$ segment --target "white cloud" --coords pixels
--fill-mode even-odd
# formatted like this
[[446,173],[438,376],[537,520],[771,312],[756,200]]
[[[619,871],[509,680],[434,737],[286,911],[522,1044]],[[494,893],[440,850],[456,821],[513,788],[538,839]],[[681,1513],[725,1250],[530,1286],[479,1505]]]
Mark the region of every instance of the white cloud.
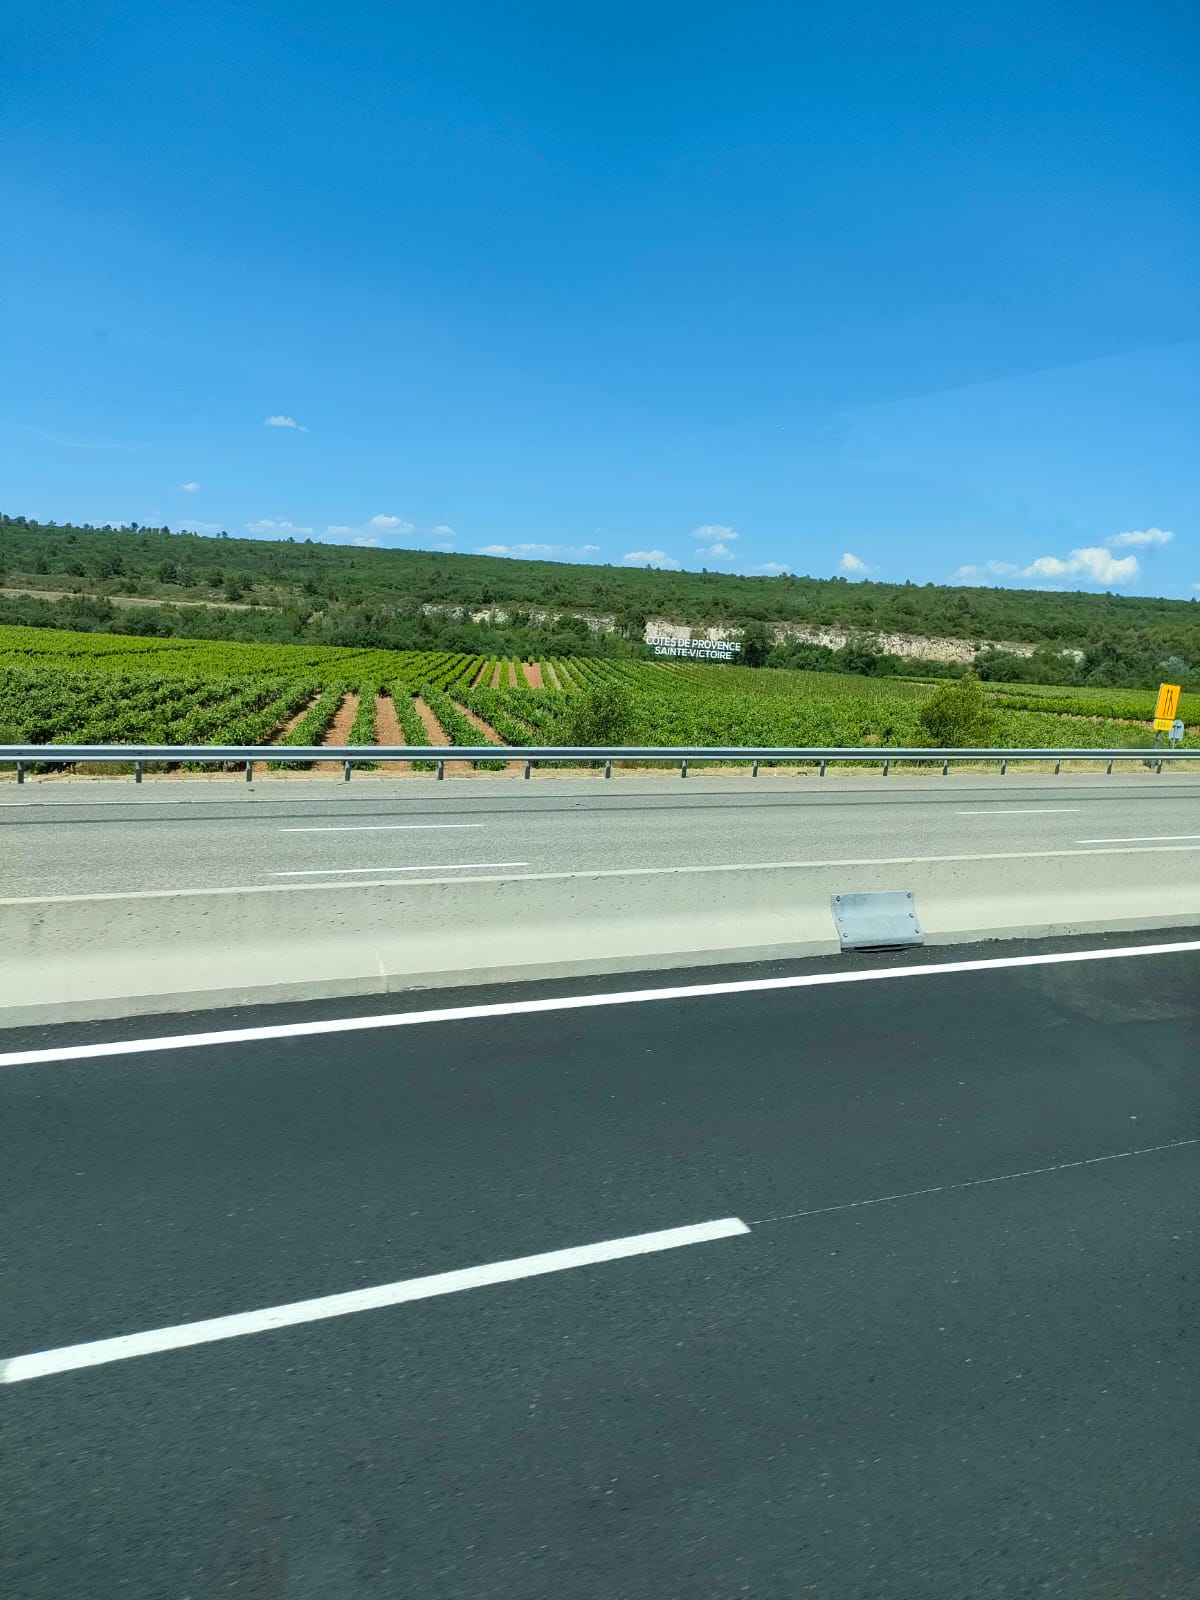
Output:
[[[1127,583],[1137,578],[1140,570],[1136,556],[1117,557],[1104,547],[1084,547],[1072,550],[1065,559],[1050,555],[1040,557],[1023,567],[1014,562],[990,559],[980,565],[963,565],[953,573],[953,579],[970,581],[982,578],[1014,578],[1052,579],[1074,577],[1106,585]],[[1057,585],[1060,590],[1067,586]]]
[[413,523],[399,516],[378,514],[361,524],[330,524],[326,526],[322,537],[332,542],[350,542],[361,547],[382,547],[389,538],[410,534],[417,531]]
[[965,565],[958,568],[952,576],[956,579],[968,579],[984,576],[1000,577],[1017,575],[1021,569],[1016,563],[988,560],[982,565]]
[[846,573],[864,574],[869,570],[867,564],[851,552],[844,552],[838,564],[839,571]]
[[693,530],[692,537],[702,541],[729,543],[738,539],[739,535],[737,531],[726,525],[713,524],[715,525],[701,525]]
[[246,531],[255,534],[270,534],[280,537],[300,535],[311,535],[313,530],[310,526],[297,525],[286,519],[261,519],[245,524]]
[[180,530],[200,534],[213,534],[222,531],[221,525],[216,523],[188,519],[179,523]]
[[1147,529],[1124,532],[1108,538],[1105,542],[1110,548],[1143,548],[1167,545],[1175,536],[1172,531],[1152,527]]
[[332,524],[325,529],[325,537],[337,542],[351,542],[358,547],[394,547],[395,541],[403,537],[416,534],[419,547],[447,552],[453,550],[454,529],[445,523],[421,528],[403,516],[379,513],[358,525]]
[[682,564],[662,551],[656,549],[647,551],[633,551],[625,553],[623,560],[627,564],[647,565],[665,570],[679,570]]
[[776,562],[765,562],[751,569],[757,574],[775,576],[790,574],[791,569],[787,564]]
[[1079,576],[1104,585],[1128,583],[1139,575],[1139,564],[1135,556],[1118,558],[1102,547],[1087,547],[1072,550],[1066,559],[1049,556],[1040,557],[1021,571],[1024,577],[1054,578],[1068,576]]
[[293,429],[302,432],[309,432],[308,428],[289,416],[277,413],[264,419],[264,425],[271,427]]
[[703,556],[709,556],[719,559],[732,559],[734,552],[729,549],[725,543],[718,541],[710,546],[701,547],[696,554]]
[[520,558],[571,559],[598,553],[599,547],[591,544],[580,547],[570,547],[562,545],[531,542],[524,542],[512,545],[494,544],[476,548],[474,554]]
[[189,481],[180,485],[181,491],[191,494],[198,492],[201,486],[197,481]]

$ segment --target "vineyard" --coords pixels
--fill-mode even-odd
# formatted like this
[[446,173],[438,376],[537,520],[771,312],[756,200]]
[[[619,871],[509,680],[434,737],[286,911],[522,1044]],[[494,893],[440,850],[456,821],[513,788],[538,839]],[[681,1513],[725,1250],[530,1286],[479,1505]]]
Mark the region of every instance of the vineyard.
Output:
[[[933,686],[916,681],[691,664],[569,658],[532,662],[441,652],[362,650],[135,638],[27,628],[0,628],[0,743],[98,743],[410,746],[436,748],[492,744],[517,748],[566,742],[669,746],[911,746],[926,743],[918,715]],[[1154,693],[987,684],[997,746],[1062,747],[1140,746],[1149,743]],[[604,685],[617,690],[624,728],[620,740],[584,740],[570,735],[572,702]],[[479,765],[499,769],[508,764],[500,758]]]

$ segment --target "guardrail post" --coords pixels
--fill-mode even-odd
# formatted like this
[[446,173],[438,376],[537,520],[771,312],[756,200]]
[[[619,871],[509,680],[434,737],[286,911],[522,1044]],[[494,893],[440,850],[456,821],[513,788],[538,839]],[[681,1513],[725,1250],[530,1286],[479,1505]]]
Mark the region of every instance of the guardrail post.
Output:
[[346,759],[344,762],[344,782],[349,782],[351,778],[352,763],[350,759]]
[[752,777],[757,778],[759,773],[759,762],[757,759],[752,762]]
[[530,760],[526,759],[524,766],[523,776],[526,780],[530,779],[532,764]]
[[606,759],[604,775],[605,779],[611,779],[612,773],[612,764],[611,759]]
[[944,758],[942,765],[942,775],[946,777],[948,770],[948,758]]
[[1106,774],[1111,776],[1113,767],[1113,760],[1110,758],[1107,763]]
[[886,758],[883,763],[882,775],[885,777],[889,775],[890,762]]
[[1006,771],[1006,760],[1002,759],[1000,763],[1000,775],[1005,775]]
[[19,785],[25,783],[25,765],[23,761],[18,760],[16,764],[16,781]]
[[1055,762],[1054,774],[1056,776],[1060,775],[1061,769],[1061,759]]
[[135,763],[135,770],[134,779],[135,783],[140,784],[143,778],[143,763],[138,759]]
[[439,760],[437,763],[437,772],[436,776],[439,781],[444,780],[445,771],[444,770],[445,765],[443,760]]
[[822,758],[819,765],[819,776],[823,778],[826,773],[826,760]]
[[247,784],[251,784],[253,780],[253,761],[247,760],[245,767],[245,780]]
[[681,778],[687,779],[687,759],[684,757],[681,761]]

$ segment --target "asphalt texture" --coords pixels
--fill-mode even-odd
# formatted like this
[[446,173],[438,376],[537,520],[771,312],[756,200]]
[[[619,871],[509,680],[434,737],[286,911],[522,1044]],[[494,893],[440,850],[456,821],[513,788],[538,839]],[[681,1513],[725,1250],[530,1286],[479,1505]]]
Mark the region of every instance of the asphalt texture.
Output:
[[[733,1215],[751,1225],[744,1236],[21,1383],[3,1390],[0,1593],[27,1600],[117,1596],[456,1597],[724,1600],[733,1596],[927,1600],[932,1596],[1190,1597],[1200,1594],[1200,1342],[1196,1248],[1200,1134],[1200,957],[1194,952],[951,973],[927,950],[916,977],[203,1046],[98,1060],[0,1067],[0,1151],[7,1257],[0,1352],[11,1355]],[[0,1035],[0,1051],[213,1027],[208,1016]],[[370,1007],[263,1008],[230,1024],[273,1025]],[[563,984],[481,994],[484,1001],[575,992]],[[845,971],[845,958],[779,970]]]
[[1121,774],[953,774],[949,776],[811,775],[602,778],[407,779],[266,778],[255,785],[207,780],[44,781],[5,785],[0,796],[0,897],[15,897],[348,881],[451,869],[466,876],[828,860],[865,861],[912,855],[1011,853],[1040,850],[1147,847],[1161,840],[1183,851],[1200,850],[1200,776],[1140,771]]

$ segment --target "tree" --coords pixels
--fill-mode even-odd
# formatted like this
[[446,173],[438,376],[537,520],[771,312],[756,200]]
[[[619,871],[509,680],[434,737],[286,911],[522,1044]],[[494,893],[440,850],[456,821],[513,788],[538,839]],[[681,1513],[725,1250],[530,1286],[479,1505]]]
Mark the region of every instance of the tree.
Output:
[[741,645],[740,664],[756,668],[765,666],[773,648],[774,641],[770,631],[762,621],[751,621],[743,628],[740,638]]
[[1023,681],[1025,659],[1008,652],[988,648],[977,652],[974,661],[974,672],[981,680],[1013,683]]
[[863,638],[855,638],[847,641],[834,655],[835,670],[856,674],[870,676],[889,670],[885,664],[886,658],[877,652],[870,640]]
[[836,671],[835,653],[831,648],[809,641],[793,639],[775,646],[767,664],[773,667],[792,670],[815,671]]
[[617,628],[625,639],[641,641],[644,637],[648,616],[645,609],[636,605],[628,605],[620,611],[616,619]]
[[923,705],[918,714],[918,719],[932,746],[940,748],[978,748],[986,746],[994,731],[995,717],[989,707],[980,681],[972,673],[955,682],[941,685]]

